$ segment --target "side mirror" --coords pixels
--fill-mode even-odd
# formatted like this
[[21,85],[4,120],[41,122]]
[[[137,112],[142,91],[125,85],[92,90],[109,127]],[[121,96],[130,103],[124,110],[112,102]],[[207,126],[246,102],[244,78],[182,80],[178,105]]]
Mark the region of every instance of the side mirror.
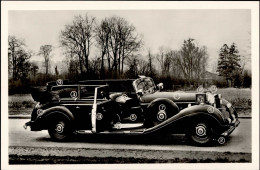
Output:
[[163,88],[163,83],[159,83],[157,86],[159,89],[160,92]]
[[139,96],[143,96],[143,90],[141,89],[139,89],[137,93]]

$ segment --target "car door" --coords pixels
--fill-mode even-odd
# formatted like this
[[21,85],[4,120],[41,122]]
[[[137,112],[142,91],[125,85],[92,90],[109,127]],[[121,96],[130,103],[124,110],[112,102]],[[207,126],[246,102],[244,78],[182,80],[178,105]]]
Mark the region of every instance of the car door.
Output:
[[74,127],[77,129],[89,129],[91,128],[90,117],[91,110],[93,102],[93,99],[86,100],[82,100],[81,97],[80,85],[61,85],[63,86],[58,86],[52,87],[52,93],[54,97],[60,104],[60,105],[64,106],[70,110],[74,117]]

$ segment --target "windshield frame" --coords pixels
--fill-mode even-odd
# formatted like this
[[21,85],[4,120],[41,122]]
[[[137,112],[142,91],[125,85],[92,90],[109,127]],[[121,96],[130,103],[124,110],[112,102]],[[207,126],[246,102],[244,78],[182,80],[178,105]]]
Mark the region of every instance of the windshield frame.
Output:
[[[141,80],[149,79],[150,80],[152,84],[150,88],[146,90],[145,91],[142,87],[143,92],[142,90],[143,95],[144,94],[149,94],[154,93],[157,89],[155,84],[152,78],[148,77],[141,77],[143,78],[139,78],[134,81],[133,82],[133,86],[136,93],[138,93],[140,89],[138,89],[137,84],[138,81]],[[152,92],[150,89],[153,87]],[[141,82],[143,82],[142,80]]]

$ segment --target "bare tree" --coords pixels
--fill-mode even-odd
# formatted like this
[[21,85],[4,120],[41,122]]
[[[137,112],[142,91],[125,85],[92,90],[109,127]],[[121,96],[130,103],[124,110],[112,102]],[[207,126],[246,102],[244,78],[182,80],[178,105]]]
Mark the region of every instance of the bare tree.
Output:
[[[119,62],[120,60],[121,58],[121,64],[119,63],[119,73],[122,74],[124,69],[124,63],[125,59],[132,56],[133,52],[134,52],[138,51],[142,44],[142,40],[140,36],[134,32],[136,30],[134,26],[129,24],[126,20],[122,19],[121,18],[121,22],[119,24],[121,23],[122,27],[119,31],[120,44],[119,48]],[[120,65],[121,65],[121,69],[120,70]]]
[[164,50],[165,51],[163,46],[162,46],[160,47],[159,48],[159,52],[156,57],[156,58],[159,63],[161,71],[161,76],[163,73],[163,67],[164,63],[163,65],[164,62],[165,54]]
[[122,74],[124,70],[125,59],[133,56],[134,52],[137,52],[140,48],[142,44],[142,41],[140,37],[136,32],[136,30],[134,26],[129,24],[124,18],[116,17],[111,17],[105,19],[101,21],[101,24],[97,27],[96,32],[97,41],[98,45],[101,49],[101,60],[103,61],[105,54],[107,57],[108,68],[111,73],[113,71],[116,75],[114,76],[117,76],[117,74]]
[[55,67],[55,74],[57,78],[59,75],[59,73],[57,65]]
[[34,62],[32,62],[31,65],[31,72],[33,76],[34,80],[36,77],[36,75],[39,69],[38,65]]
[[140,60],[139,60],[138,56],[134,55],[134,56],[127,58],[127,64],[129,69],[125,72],[127,73],[125,73],[128,78],[133,78],[137,77],[138,73],[138,64]]
[[148,73],[149,65],[149,63],[143,59],[139,59],[138,61],[137,59],[138,65],[138,74],[141,75],[148,75],[149,71]]
[[205,69],[205,68],[207,61],[207,57],[208,59],[206,48],[204,47],[201,48],[196,45],[193,41],[195,40],[190,38],[188,40],[184,40],[181,50],[179,50],[176,54],[175,52],[177,62],[179,65],[181,69],[184,76],[190,85],[192,80],[193,82],[194,80],[199,81],[200,77],[200,75]]
[[171,62],[169,70],[169,74],[172,78],[176,78],[178,79],[183,78],[183,75],[181,67],[179,64],[178,59],[178,51],[174,50],[170,50],[167,54],[168,58],[170,59],[167,59]]
[[250,63],[249,67],[251,64],[251,31],[249,31],[248,34],[249,38],[247,40],[247,44],[249,45],[245,46],[245,50],[242,50],[246,53],[245,54],[240,56],[240,61],[241,69],[242,73],[245,69],[246,64],[249,64]]
[[147,57],[148,57],[147,67],[147,71],[146,75],[150,76],[151,77],[155,76],[156,74],[156,70],[153,63],[154,57],[151,52],[151,49],[148,49],[148,53]]
[[44,63],[46,77],[48,75],[50,64],[50,60],[51,54],[53,47],[52,45],[42,45],[40,48],[38,55],[43,56],[44,58]]
[[98,48],[101,50],[101,68],[100,73],[101,71],[101,78],[104,78],[105,67],[104,65],[105,61],[105,56],[107,56],[108,70],[110,70],[110,58],[109,51],[108,47],[109,45],[108,41],[110,36],[110,30],[109,23],[108,19],[104,19],[100,24],[100,25],[97,26],[95,30],[96,40]]
[[12,71],[12,79],[15,80],[21,80],[22,83],[25,83],[29,74],[29,73],[31,70],[31,64],[29,61],[32,55],[32,52],[26,49],[23,41],[18,39],[14,36],[8,36],[8,62],[10,74]]
[[170,50],[166,51],[164,47],[159,47],[159,53],[156,58],[159,63],[161,71],[161,75],[168,75],[170,70],[171,64],[172,51]]
[[32,53],[31,51],[26,51],[23,49],[18,52],[18,56],[19,56],[17,59],[17,78],[21,80],[24,84],[26,81],[28,76],[30,71],[31,71],[31,63],[29,61],[30,57],[31,59]]
[[8,52],[9,68],[9,72],[12,73],[12,77],[13,79],[17,79],[18,74],[17,61],[18,63],[19,54],[21,54],[21,50],[22,52],[25,45],[23,41],[18,39],[14,36],[8,36]]
[[78,80],[79,75],[80,73],[78,65],[79,67],[79,61],[77,60],[72,57],[68,57],[64,59],[65,64],[67,65],[68,71],[68,78],[72,80],[76,80],[74,81]]
[[64,30],[61,31],[60,39],[61,45],[69,53],[74,55],[72,56],[77,56],[79,61],[80,73],[82,73],[86,71],[84,70],[88,71],[88,67],[89,63],[88,63],[90,52],[90,48],[93,43],[92,40],[94,36],[93,34],[94,30],[95,22],[96,19],[94,17],[90,17],[86,14],[84,18],[80,15],[75,17],[72,24],[66,25]]
[[199,49],[195,57],[193,68],[194,72],[194,76],[195,80],[199,81],[201,77],[201,74],[205,72],[206,70],[207,63],[208,59],[207,49],[206,46],[204,46],[200,48]]
[[93,78],[92,79],[100,77],[101,63],[101,62],[100,58],[97,57],[92,59],[89,61],[89,67],[90,65],[89,70],[89,74],[90,72],[89,77],[89,78]]

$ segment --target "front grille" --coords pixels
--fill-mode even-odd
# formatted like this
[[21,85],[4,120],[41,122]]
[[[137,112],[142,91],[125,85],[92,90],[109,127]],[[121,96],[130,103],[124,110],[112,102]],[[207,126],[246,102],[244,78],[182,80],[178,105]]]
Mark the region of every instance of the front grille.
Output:
[[228,124],[228,118],[230,118],[232,120],[233,119],[230,113],[225,106],[220,107],[222,108],[217,108],[220,110],[224,117]]
[[38,109],[34,108],[31,115],[31,121],[32,121],[36,120],[37,116],[37,110]]

